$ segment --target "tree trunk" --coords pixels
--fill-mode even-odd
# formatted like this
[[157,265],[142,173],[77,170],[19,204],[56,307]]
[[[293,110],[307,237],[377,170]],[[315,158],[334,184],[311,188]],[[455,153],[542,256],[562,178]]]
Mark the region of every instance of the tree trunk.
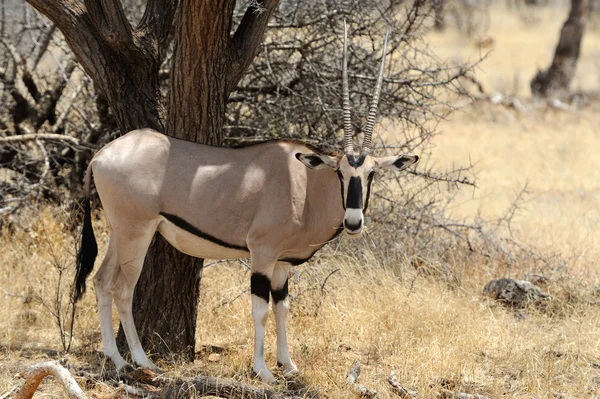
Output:
[[568,90],[570,83],[576,72],[576,67],[580,51],[581,42],[584,32],[589,12],[589,0],[571,0],[571,9],[567,20],[564,24],[561,31],[559,40],[551,66],[545,71],[538,71],[530,84],[531,90],[533,95],[546,97],[553,94]]
[[[252,61],[261,41],[269,19],[279,0],[258,0],[251,2],[233,36],[230,35],[235,0],[149,0],[139,26],[132,28],[126,17],[120,0],[86,0],[82,2],[71,0],[26,0],[55,23],[64,35],[69,45],[97,88],[102,91],[122,132],[147,127],[164,132],[177,138],[217,145],[222,143],[222,130],[228,97]],[[136,326],[145,351],[155,354],[178,354],[191,361],[194,357],[197,308],[203,261],[178,252],[157,234],[146,257],[144,268],[134,294],[133,310]],[[167,122],[163,124],[164,114],[159,85],[160,54],[172,29],[175,13],[175,48],[171,73]],[[124,347],[124,334],[120,330],[118,341]],[[215,206],[215,204],[198,204],[198,206]]]
[[[223,6],[215,8],[206,3],[193,0],[183,0],[176,25],[175,44],[169,94],[167,135],[191,141],[217,145],[222,144],[222,128],[226,107],[228,78],[225,64],[231,17],[235,0],[222,1]],[[179,253],[158,232],[146,256],[144,267],[134,295],[133,306],[134,318],[143,347],[150,353],[165,355],[175,353],[191,361],[195,355],[195,333],[203,260]],[[127,343],[121,328],[117,339],[121,347]],[[214,206],[214,204],[198,204],[198,206]],[[199,58],[192,54],[203,54]],[[212,23],[204,23],[208,18]]]

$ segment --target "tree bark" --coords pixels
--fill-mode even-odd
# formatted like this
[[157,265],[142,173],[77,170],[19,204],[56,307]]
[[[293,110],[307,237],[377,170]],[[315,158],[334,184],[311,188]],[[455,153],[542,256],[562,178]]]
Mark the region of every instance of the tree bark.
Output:
[[559,40],[551,66],[545,71],[538,71],[530,83],[530,87],[533,95],[545,97],[568,90],[571,81],[575,74],[580,51],[581,44],[589,12],[589,0],[571,0],[571,9],[567,20],[564,24],[561,31]]
[[[119,0],[58,0],[54,1],[28,0],[30,4],[53,21],[64,35],[69,45],[97,88],[102,91],[122,132],[149,127],[186,140],[217,145],[222,144],[222,130],[228,97],[252,61],[261,41],[269,19],[277,4],[278,0],[258,0],[249,6],[234,35],[230,36],[235,0],[149,0],[144,15],[136,29],[130,26]],[[134,294],[133,309],[136,326],[144,348],[151,354],[178,354],[191,361],[194,357],[197,308],[203,261],[177,252],[157,233],[146,257],[145,265]],[[170,83],[168,113],[166,124],[159,83],[160,52],[164,47],[175,19],[175,46]],[[120,329],[118,340],[122,348],[126,340]],[[215,206],[215,204],[198,204],[198,206]]]
[[[229,34],[235,0],[221,0],[218,6],[209,1],[183,0],[178,11],[175,35],[175,43],[169,92],[167,134],[181,139],[214,145],[222,145],[224,123],[227,99],[254,57],[269,18],[278,1],[265,1],[258,4],[266,8],[258,15],[251,5],[232,39]],[[164,355],[175,353],[191,361],[195,355],[195,330],[203,260],[180,253],[168,244],[160,234],[156,234],[145,261],[145,265],[137,285],[133,303],[134,318],[143,346],[152,352]],[[126,341],[121,329],[118,339],[122,344]],[[217,204],[197,204],[212,207]]]
[[[215,145],[220,145],[222,141],[222,126],[225,114],[227,93],[227,66],[225,62],[231,17],[235,0],[222,1],[222,7],[217,7],[205,1],[183,0],[176,24],[175,41],[169,96],[167,134],[181,139]],[[133,308],[134,318],[142,344],[149,352],[164,355],[175,353],[190,361],[195,357],[195,331],[203,260],[180,253],[170,245],[158,232],[146,256],[144,267],[134,295]],[[118,342],[123,346],[126,341],[123,331],[119,329]],[[198,206],[214,206],[214,204],[198,204]],[[165,294],[157,296],[157,291]],[[201,53],[202,57],[194,56]]]

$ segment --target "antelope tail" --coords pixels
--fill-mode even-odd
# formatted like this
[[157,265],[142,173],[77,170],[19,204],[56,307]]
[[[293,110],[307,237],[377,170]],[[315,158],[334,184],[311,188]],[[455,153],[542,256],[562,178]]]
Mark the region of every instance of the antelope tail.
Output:
[[76,270],[76,274],[74,284],[73,301],[74,305],[82,296],[86,290],[86,279],[93,269],[94,263],[98,252],[97,245],[92,225],[90,203],[90,187],[92,172],[91,163],[87,169],[85,177],[85,190],[84,219],[81,237],[81,244],[77,255]]

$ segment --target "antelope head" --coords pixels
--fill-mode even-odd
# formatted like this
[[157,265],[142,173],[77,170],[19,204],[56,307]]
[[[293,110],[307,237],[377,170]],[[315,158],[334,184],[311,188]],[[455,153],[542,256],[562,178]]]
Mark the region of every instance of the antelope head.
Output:
[[375,123],[379,98],[383,80],[387,45],[389,32],[386,35],[383,47],[383,53],[377,82],[369,109],[366,126],[364,128],[364,139],[360,153],[354,152],[353,139],[354,134],[352,125],[347,70],[347,33],[346,25],[344,21],[344,42],[342,72],[344,139],[344,153],[339,156],[334,156],[314,153],[300,154],[295,156],[308,167],[312,169],[332,168],[336,172],[341,184],[342,202],[345,212],[343,223],[345,230],[350,234],[360,234],[364,223],[364,212],[367,210],[372,182],[376,172],[381,169],[389,168],[399,172],[418,161],[418,156],[404,154],[395,156],[375,157],[370,155],[372,147],[372,136]]

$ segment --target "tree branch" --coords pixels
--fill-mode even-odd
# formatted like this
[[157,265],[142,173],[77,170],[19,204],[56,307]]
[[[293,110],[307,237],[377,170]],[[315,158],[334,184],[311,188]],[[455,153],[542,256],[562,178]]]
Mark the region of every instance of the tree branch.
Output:
[[31,5],[57,25],[61,31],[66,34],[64,29],[70,31],[72,30],[67,28],[80,16],[85,14],[85,10],[82,4],[76,0],[58,0],[54,1],[38,0],[25,0]]
[[172,30],[175,13],[176,9],[178,8],[179,0],[148,0],[147,6],[136,30],[144,33],[149,38],[156,41],[159,49],[163,47],[164,43],[167,39]]
[[114,49],[119,50],[128,49],[133,39],[131,26],[126,17],[120,0],[84,0],[87,10],[98,31],[102,36]]
[[261,42],[270,17],[280,1],[278,0],[256,0],[256,2],[250,4],[243,17],[231,41],[229,54],[231,61],[230,71],[229,90],[233,90],[251,63]]
[[99,147],[93,144],[84,142],[76,138],[75,137],[57,134],[44,134],[28,133],[30,134],[16,135],[17,136],[0,137],[0,143],[9,143],[42,140],[56,141],[64,143],[64,144],[86,149],[98,149]]

